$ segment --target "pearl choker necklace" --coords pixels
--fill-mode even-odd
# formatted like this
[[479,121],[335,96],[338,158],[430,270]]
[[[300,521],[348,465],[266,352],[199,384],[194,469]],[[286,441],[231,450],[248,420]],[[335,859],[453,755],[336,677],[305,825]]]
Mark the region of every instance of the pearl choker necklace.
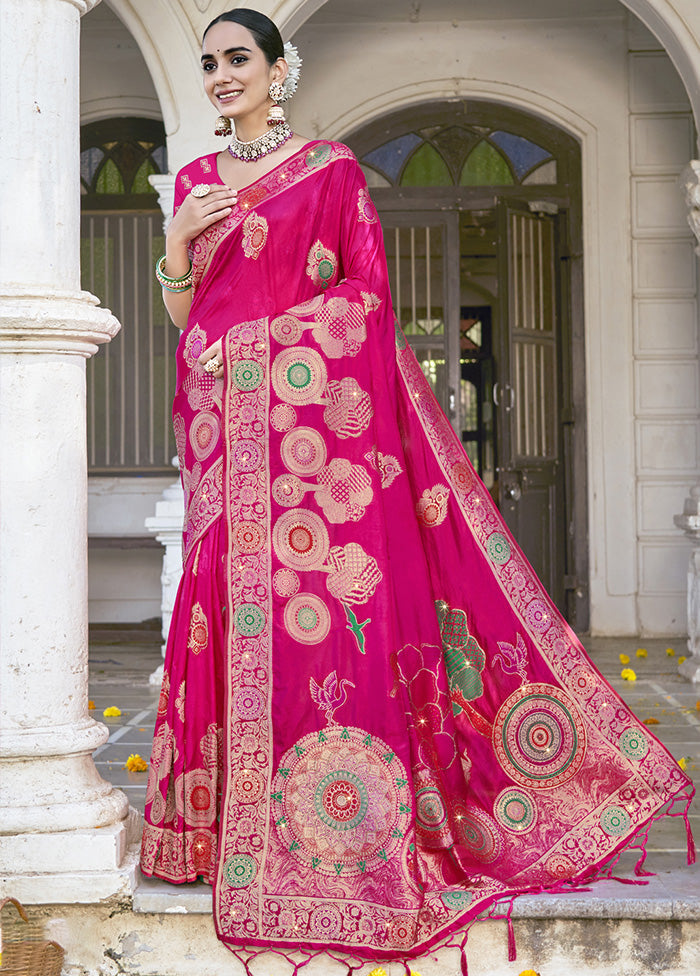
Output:
[[293,133],[287,122],[274,126],[262,135],[248,142],[240,141],[234,137],[228,147],[228,151],[234,159],[238,159],[242,161],[255,161],[274,151],[292,137]]

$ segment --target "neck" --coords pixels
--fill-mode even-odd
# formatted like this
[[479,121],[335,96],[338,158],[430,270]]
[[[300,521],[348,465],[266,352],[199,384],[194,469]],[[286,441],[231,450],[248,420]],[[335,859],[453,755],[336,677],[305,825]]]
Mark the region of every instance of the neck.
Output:
[[249,142],[265,134],[270,129],[267,125],[267,114],[268,108],[267,106],[259,113],[241,118],[234,119],[236,138],[243,142]]

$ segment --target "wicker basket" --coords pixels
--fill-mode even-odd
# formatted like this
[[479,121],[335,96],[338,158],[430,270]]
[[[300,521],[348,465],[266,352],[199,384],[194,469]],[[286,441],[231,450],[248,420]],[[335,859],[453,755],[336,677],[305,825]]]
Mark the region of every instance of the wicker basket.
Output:
[[[3,949],[2,940],[2,920],[0,915],[0,976],[61,976],[64,950],[57,942],[38,939],[6,942]],[[29,928],[31,934],[31,926],[27,915],[22,905],[15,898],[6,898],[0,902],[0,913],[6,904],[11,903]]]

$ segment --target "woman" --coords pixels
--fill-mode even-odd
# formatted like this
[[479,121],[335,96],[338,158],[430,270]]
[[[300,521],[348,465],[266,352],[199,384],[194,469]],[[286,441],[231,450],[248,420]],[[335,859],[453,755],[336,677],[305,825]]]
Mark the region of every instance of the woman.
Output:
[[207,96],[236,133],[227,151],[196,159],[177,176],[175,213],[158,270],[170,315],[181,329],[174,421],[187,504],[184,544],[185,570],[170,633],[148,788],[142,870],[177,883],[203,878],[213,885],[217,934],[244,962],[263,949],[343,952],[350,971],[359,959],[405,959],[432,946],[465,944],[467,922],[521,892],[552,890],[607,875],[623,848],[643,848],[643,827],[676,804],[685,811],[693,787],[679,766],[603,680],[539,584],[474,472],[393,318],[380,225],[358,165],[346,146],[292,135],[276,105],[294,85],[276,28],[262,15],[240,9],[215,19],[204,35],[202,61]]

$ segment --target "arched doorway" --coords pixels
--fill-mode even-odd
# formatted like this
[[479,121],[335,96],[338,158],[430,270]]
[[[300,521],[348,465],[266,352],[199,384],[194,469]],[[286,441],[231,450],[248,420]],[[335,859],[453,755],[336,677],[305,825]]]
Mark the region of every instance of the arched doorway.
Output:
[[426,374],[471,458],[533,566],[572,625],[583,631],[588,625],[585,423],[581,237],[581,171],[579,143],[564,131],[529,114],[491,102],[463,101],[423,105],[386,117],[345,138],[361,162],[381,217],[396,312]]

